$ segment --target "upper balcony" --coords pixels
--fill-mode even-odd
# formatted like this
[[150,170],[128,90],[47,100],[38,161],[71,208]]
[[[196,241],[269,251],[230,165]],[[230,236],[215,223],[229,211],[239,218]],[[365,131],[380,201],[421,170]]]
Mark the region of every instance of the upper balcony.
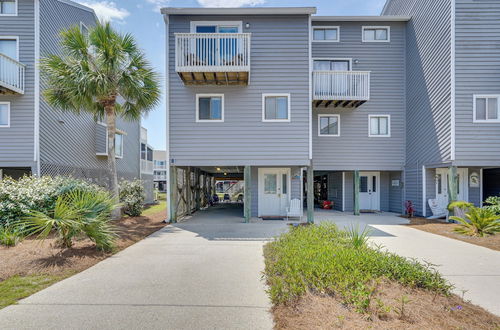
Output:
[[323,105],[326,107],[330,106],[337,107],[357,108],[370,99],[370,72],[366,71],[313,71],[313,102],[316,107]]
[[250,66],[250,47],[251,33],[175,33],[175,68],[185,85],[248,85]]
[[0,94],[24,94],[25,86],[25,65],[1,53],[0,54]]

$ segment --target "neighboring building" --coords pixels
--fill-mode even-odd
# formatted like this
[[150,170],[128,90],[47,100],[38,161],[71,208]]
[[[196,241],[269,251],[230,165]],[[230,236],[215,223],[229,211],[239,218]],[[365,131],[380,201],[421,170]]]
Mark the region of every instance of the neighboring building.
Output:
[[[77,115],[72,113],[58,111],[47,104],[41,94],[46,84],[38,69],[39,59],[49,54],[60,53],[59,34],[61,30],[77,25],[85,31],[96,23],[97,19],[94,10],[68,0],[1,0],[0,5],[0,174],[16,177],[26,174],[47,175],[71,175],[77,177],[90,179],[101,184],[108,181],[107,161],[106,124],[95,121],[91,115],[84,113]],[[118,134],[116,140],[118,174],[120,178],[131,179],[140,178],[140,122],[131,122],[119,119],[117,123]]]
[[146,203],[150,203],[154,202],[155,198],[154,194],[153,167],[153,147],[148,144],[148,133],[147,128],[141,127],[140,138],[140,178],[143,182],[145,190],[146,196]]
[[[388,0],[382,16],[315,16],[315,8],[163,8],[168,35],[166,51],[168,60],[167,91],[167,161],[171,202],[170,218],[178,217],[177,204],[191,204],[182,211],[188,213],[198,208],[200,173],[213,179],[223,173],[249,182],[245,186],[246,216],[284,216],[291,199],[308,197],[310,212],[314,193],[318,203],[323,199],[333,200],[335,209],[343,211],[382,211],[403,212],[404,200],[412,200],[420,215],[429,215],[428,198],[436,198],[444,208],[450,198],[472,201],[479,206],[483,199],[483,177],[489,168],[500,167],[499,99],[500,91],[500,54],[491,30],[500,32],[500,21],[494,20],[490,10],[500,10],[499,3],[466,0]],[[492,170],[491,178],[499,178],[498,171]],[[475,44],[472,55],[469,45]],[[304,180],[306,169],[309,180]]]
[[153,150],[153,158],[154,166],[153,164],[154,178],[154,188],[160,192],[167,192],[167,154],[165,150]]

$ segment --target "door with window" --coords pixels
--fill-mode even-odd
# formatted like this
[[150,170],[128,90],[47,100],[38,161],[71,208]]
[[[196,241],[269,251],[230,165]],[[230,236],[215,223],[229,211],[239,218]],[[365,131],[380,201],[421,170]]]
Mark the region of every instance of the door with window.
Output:
[[[336,95],[347,95],[350,87],[347,80],[348,79],[346,75],[338,74],[330,74],[326,75],[322,75],[321,79],[326,81],[321,81],[320,85],[315,87],[317,89],[322,86],[317,92],[322,93],[330,93],[332,92]],[[347,59],[342,59],[322,60],[318,59],[313,61],[313,71],[328,71],[343,72],[351,70],[351,61]]]
[[[213,65],[215,66],[227,64],[234,60],[238,53],[238,39],[229,37],[227,38],[216,38],[204,37],[197,39],[196,47],[198,59],[206,65]],[[239,25],[229,23],[225,24],[206,24],[204,23],[195,25],[194,29],[196,33],[216,33],[220,34],[239,33]]]
[[258,199],[259,205],[258,216],[285,216],[287,208],[289,204],[290,196],[290,168],[261,168],[259,171],[259,187],[258,192],[259,194]]
[[360,210],[375,211],[380,211],[380,172],[360,172],[359,200],[359,206]]
[[6,38],[4,39],[0,37],[0,53],[9,57],[15,60],[18,60],[17,41],[17,39],[10,38]]
[[[449,193],[448,186],[449,188],[448,177],[448,168],[437,168],[436,171],[435,184],[436,198],[440,206],[446,208],[449,202]],[[457,200],[464,201],[468,201],[468,168],[458,168],[457,171],[458,182],[457,189]]]

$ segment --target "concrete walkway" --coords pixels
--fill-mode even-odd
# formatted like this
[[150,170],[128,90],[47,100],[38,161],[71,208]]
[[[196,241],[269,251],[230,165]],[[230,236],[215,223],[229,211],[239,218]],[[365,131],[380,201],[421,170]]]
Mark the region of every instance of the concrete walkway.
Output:
[[377,214],[363,214],[358,217],[348,214],[339,213],[335,214],[319,211],[316,215],[317,222],[326,221],[332,221],[341,226],[346,226],[358,222],[361,228],[365,225],[369,225],[373,230],[371,239],[375,244],[380,244],[390,251],[402,256],[428,262],[434,264],[441,274],[455,286],[455,293],[476,304],[500,316],[500,252],[442,236],[399,225],[409,223],[406,219],[401,218],[394,214],[387,213]]
[[282,222],[243,224],[238,216],[242,211],[235,208],[223,211],[215,208],[209,211],[201,212],[187,222],[167,227],[142,241],[80,273],[0,311],[0,329],[272,329],[273,323],[269,312],[270,304],[261,279],[263,267],[262,247],[265,241],[287,229]]

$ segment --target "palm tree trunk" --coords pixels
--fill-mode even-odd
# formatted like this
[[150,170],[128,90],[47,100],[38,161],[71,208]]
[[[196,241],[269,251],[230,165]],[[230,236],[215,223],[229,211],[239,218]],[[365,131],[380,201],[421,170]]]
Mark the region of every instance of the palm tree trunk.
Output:
[[[114,109],[114,101],[113,104],[109,104],[105,106],[105,110],[107,119],[107,127],[108,159],[109,188],[110,191],[114,199],[118,202],[119,200],[119,190],[116,163],[115,141],[116,125],[116,115]],[[112,219],[115,220],[119,219],[121,215],[121,210],[118,206],[112,213]]]

